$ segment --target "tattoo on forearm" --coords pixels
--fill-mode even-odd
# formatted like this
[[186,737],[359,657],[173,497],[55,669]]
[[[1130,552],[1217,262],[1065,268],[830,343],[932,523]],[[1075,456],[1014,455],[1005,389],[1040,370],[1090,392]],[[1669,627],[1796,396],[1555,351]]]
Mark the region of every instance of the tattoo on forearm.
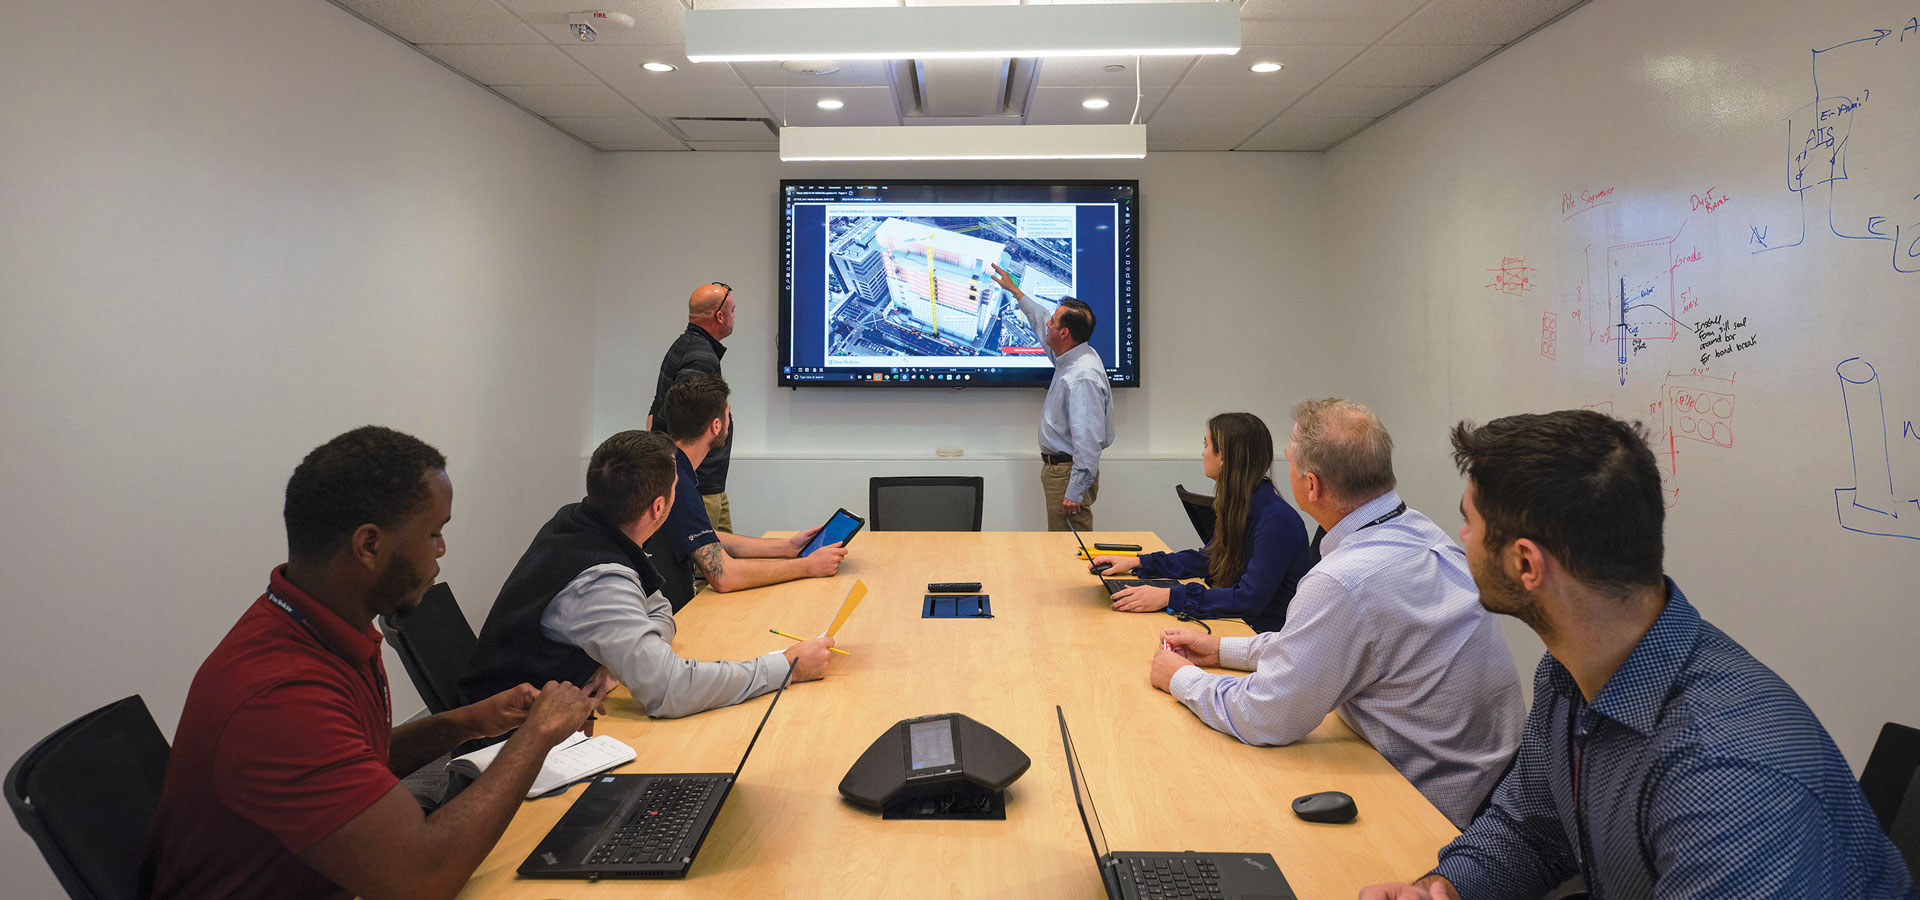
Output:
[[694,559],[696,563],[702,570],[708,581],[713,581],[722,573],[724,566],[725,553],[718,542],[705,545],[694,552]]

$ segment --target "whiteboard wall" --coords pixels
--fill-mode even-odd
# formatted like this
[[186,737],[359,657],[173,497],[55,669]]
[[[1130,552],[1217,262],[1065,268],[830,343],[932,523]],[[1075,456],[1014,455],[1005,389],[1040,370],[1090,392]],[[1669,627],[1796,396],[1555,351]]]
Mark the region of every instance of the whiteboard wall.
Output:
[[[1884,720],[1920,722],[1920,681],[1913,650],[1920,620],[1920,232],[1920,3],[1597,0],[1327,154],[1326,214],[1333,270],[1325,273],[1361,355],[1352,394],[1378,409],[1396,437],[1403,492],[1442,521],[1452,521],[1462,483],[1449,460],[1446,431],[1455,421],[1572,407],[1595,407],[1648,425],[1664,477],[1668,571],[1707,617],[1784,676],[1810,704],[1857,767]],[[1542,647],[1518,625],[1508,639],[1528,673]]]

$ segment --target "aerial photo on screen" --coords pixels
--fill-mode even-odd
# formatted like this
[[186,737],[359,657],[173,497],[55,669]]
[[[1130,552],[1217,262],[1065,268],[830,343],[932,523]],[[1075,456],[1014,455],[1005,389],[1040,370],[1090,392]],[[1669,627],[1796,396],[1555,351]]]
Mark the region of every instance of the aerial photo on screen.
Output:
[[1073,292],[1074,226],[1072,216],[890,216],[828,215],[828,357],[1040,357],[1045,353],[1012,296],[992,282],[992,264],[1008,270],[1026,294],[1048,306]]

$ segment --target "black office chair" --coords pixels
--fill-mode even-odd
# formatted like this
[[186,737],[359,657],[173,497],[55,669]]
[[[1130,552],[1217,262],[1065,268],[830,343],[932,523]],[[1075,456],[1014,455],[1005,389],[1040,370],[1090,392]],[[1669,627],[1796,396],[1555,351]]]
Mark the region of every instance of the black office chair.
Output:
[[398,616],[382,616],[381,627],[386,639],[395,649],[412,681],[431,713],[438,714],[464,705],[459,683],[477,643],[477,638],[446,583],[438,583],[428,590],[416,608]]
[[1215,514],[1213,510],[1213,496],[1192,493],[1181,485],[1176,485],[1176,493],[1188,517],[1200,538],[1203,546],[1209,545],[1212,541],[1215,528]]
[[873,531],[981,531],[985,479],[979,476],[914,476],[910,477],[871,477],[869,484],[869,517],[867,528]]
[[1896,723],[1885,723],[1860,778],[1860,786],[1884,831],[1903,855],[1914,878],[1920,882],[1920,776],[1920,738],[1920,730]]
[[4,795],[21,825],[41,851],[63,889],[75,900],[135,900],[139,895],[140,868],[151,825],[163,789],[170,748],[140,696],[134,695],[100,708],[72,722],[37,743],[12,766],[5,779]]

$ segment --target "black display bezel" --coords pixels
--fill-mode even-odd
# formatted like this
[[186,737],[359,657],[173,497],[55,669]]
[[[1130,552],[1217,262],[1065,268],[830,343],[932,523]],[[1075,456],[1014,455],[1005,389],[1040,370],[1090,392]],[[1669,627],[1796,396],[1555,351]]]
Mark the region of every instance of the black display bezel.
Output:
[[1051,378],[1050,369],[1045,378],[971,381],[964,383],[941,380],[872,380],[857,378],[834,380],[797,379],[790,370],[793,306],[792,273],[785,256],[792,239],[791,220],[784,207],[790,186],[832,187],[854,182],[874,187],[919,186],[942,187],[1124,187],[1132,191],[1131,271],[1131,292],[1133,340],[1131,379],[1124,378],[1109,370],[1109,381],[1113,388],[1136,388],[1144,384],[1144,331],[1140,309],[1144,283],[1141,247],[1144,222],[1141,212],[1140,182],[1136,179],[891,179],[837,178],[829,179],[781,179],[775,200],[778,237],[775,248],[777,280],[778,327],[776,336],[774,368],[778,387],[794,389],[802,387],[930,388],[963,390],[974,388],[1048,388]]

